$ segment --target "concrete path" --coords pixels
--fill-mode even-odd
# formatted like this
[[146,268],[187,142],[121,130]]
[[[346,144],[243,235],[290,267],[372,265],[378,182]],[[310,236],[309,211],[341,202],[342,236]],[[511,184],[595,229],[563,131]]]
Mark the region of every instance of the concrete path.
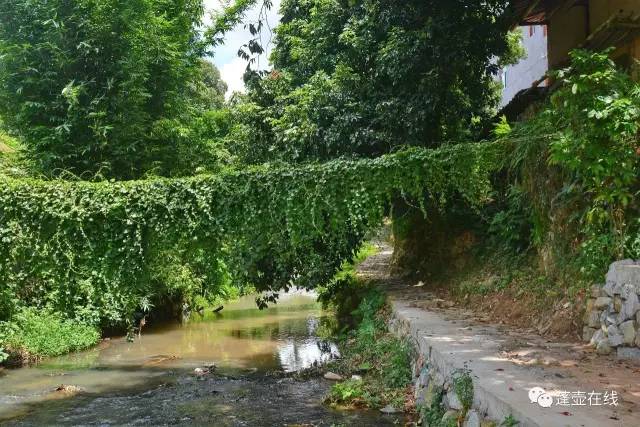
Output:
[[[637,404],[637,396],[604,381],[583,380],[579,374],[580,362],[564,365],[565,359],[575,359],[578,343],[553,343],[538,336],[507,330],[502,326],[479,323],[471,312],[454,308],[452,303],[438,299],[427,290],[427,285],[418,287],[413,283],[406,283],[387,274],[392,253],[389,245],[381,244],[381,252],[365,261],[359,268],[359,276],[381,282],[388,290],[396,321],[404,325],[403,332],[411,336],[419,348],[420,355],[446,377],[460,369],[469,369],[474,383],[474,407],[482,416],[500,422],[510,415],[519,422],[518,426],[538,426],[542,427],[561,426],[615,426],[640,427],[640,409]],[[537,402],[530,403],[529,392],[536,387],[541,387],[552,399],[552,406],[545,408]],[[640,380],[637,367],[627,366],[629,375],[633,375]],[[598,369],[598,361],[586,360],[593,369]],[[600,378],[608,372],[593,373]],[[545,363],[552,359],[556,363]],[[603,362],[602,367],[610,366]]]

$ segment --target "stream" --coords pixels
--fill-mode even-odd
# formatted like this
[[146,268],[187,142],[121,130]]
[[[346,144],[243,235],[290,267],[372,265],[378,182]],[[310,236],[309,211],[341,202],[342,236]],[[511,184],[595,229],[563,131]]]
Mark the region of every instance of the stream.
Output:
[[202,316],[194,315],[186,324],[168,323],[145,326],[142,336],[129,343],[124,337],[105,340],[92,350],[46,360],[35,366],[13,370],[0,370],[0,424],[14,426],[71,425],[154,425],[273,426],[313,425],[318,426],[380,426],[401,424],[401,417],[383,415],[376,411],[337,410],[321,404],[332,383],[316,375],[294,375],[299,371],[340,356],[337,346],[316,336],[318,327],[326,317],[311,294],[296,292],[282,296],[277,305],[261,311],[256,308],[254,297],[244,297],[229,304],[218,314],[209,311]]

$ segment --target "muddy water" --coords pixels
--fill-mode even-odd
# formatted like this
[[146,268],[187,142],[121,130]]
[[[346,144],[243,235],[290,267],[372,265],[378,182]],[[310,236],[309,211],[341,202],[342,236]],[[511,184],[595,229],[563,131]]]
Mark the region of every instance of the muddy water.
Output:
[[[325,319],[311,294],[294,293],[283,296],[277,306],[261,311],[256,309],[254,299],[247,297],[226,306],[221,314],[207,313],[203,316],[195,315],[185,324],[148,325],[140,338],[130,344],[123,338],[112,339],[89,351],[48,360],[34,367],[0,372],[0,422],[9,425],[169,425],[259,426],[305,424],[324,425],[391,425],[399,420],[373,412],[357,411],[338,411],[322,406],[321,399],[331,385],[325,379],[315,377],[302,380],[290,374],[340,355],[335,344],[318,338],[316,329]],[[200,375],[200,369],[215,364],[216,368],[212,373]],[[65,391],[55,391],[60,385],[73,386]]]

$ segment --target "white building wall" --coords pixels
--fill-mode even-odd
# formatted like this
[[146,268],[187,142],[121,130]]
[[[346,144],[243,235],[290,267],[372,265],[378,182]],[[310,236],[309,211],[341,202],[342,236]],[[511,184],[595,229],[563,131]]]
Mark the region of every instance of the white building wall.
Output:
[[[500,78],[503,85],[503,92],[502,96],[501,107],[507,105],[515,96],[521,90],[531,87],[533,82],[540,79],[545,74],[548,69],[547,46],[547,31],[545,26],[530,26],[525,27],[519,27],[523,34],[522,41],[527,57],[514,65],[505,67],[500,73]],[[539,86],[544,86],[544,83]]]

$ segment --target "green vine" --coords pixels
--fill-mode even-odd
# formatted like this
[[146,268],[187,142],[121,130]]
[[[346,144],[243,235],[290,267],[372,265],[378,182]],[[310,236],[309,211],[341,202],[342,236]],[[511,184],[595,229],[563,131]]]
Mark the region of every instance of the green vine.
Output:
[[[353,256],[368,229],[379,225],[389,208],[391,198],[399,193],[424,205],[424,200],[443,205],[450,195],[458,194],[475,207],[487,200],[490,190],[489,176],[497,166],[502,146],[495,143],[450,145],[436,150],[412,149],[370,160],[349,161],[341,160],[295,167],[263,166],[247,170],[179,179],[155,179],[136,181],[99,183],[0,178],[0,318],[7,319],[20,306],[41,306],[93,324],[122,324],[133,311],[175,292],[165,274],[189,275],[198,278],[191,285],[204,290],[220,286],[221,277],[229,273],[235,282],[254,285],[258,291],[277,291],[295,285],[309,289],[328,281],[343,261]],[[269,293],[265,301],[274,300],[278,295]]]

